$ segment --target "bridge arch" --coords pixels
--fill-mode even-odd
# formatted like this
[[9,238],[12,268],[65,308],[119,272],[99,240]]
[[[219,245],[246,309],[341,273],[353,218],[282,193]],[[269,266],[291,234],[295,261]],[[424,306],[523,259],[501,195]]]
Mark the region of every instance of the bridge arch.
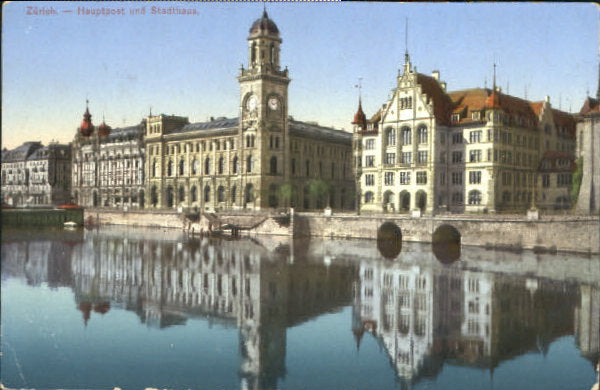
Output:
[[379,251],[382,256],[388,259],[393,259],[397,257],[401,251],[402,247],[402,236],[401,229],[394,222],[385,222],[377,229],[377,246]]
[[436,228],[432,236],[432,249],[435,256],[441,263],[448,264],[452,263],[460,258],[461,240],[461,235],[459,231],[455,226],[448,224],[442,224]]

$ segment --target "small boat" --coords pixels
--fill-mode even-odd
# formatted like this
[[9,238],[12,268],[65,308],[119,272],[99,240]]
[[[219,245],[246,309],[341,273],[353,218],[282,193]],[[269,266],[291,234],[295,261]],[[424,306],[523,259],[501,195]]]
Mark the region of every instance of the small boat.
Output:
[[70,229],[74,229],[78,227],[78,224],[76,222],[70,221],[66,221],[68,222],[64,222],[64,228]]

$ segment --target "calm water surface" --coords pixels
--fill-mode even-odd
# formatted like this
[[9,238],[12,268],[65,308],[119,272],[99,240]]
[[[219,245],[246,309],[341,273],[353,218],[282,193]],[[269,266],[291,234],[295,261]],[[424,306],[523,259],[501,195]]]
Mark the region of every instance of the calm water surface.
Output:
[[2,233],[1,336],[1,383],[9,388],[90,389],[139,389],[147,387],[183,389],[588,389],[596,380],[595,366],[600,348],[600,258],[569,255],[538,255],[528,252],[518,254],[463,247],[458,260],[449,264],[427,245],[405,243],[393,260],[375,241],[291,241],[286,238],[264,238],[231,240],[189,238],[175,231],[117,228],[81,231],[44,230],[24,232],[4,229]]

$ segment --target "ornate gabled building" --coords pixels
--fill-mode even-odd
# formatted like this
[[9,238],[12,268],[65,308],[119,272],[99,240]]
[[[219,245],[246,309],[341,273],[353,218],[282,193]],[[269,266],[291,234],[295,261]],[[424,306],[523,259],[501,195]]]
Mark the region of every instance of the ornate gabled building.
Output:
[[303,209],[323,208],[329,205],[333,208],[348,209],[354,207],[354,187],[351,163],[351,133],[320,126],[316,123],[295,121],[288,114],[288,70],[280,67],[280,46],[282,41],[277,26],[266,12],[251,25],[248,40],[248,67],[240,69],[238,79],[240,86],[240,116],[236,118],[219,118],[203,123],[190,123],[186,117],[163,115],[150,116],[146,122],[146,173],[147,177],[146,204],[156,208],[196,208],[202,210],[257,209],[293,206]]
[[80,205],[88,207],[96,207],[143,208],[145,199],[144,186],[144,147],[143,138],[145,126],[145,120],[138,125],[113,129],[104,122],[99,127],[93,125],[89,109],[86,105],[86,110],[81,124],[72,143],[72,197],[74,202]]
[[56,205],[67,203],[70,198],[70,146],[54,143],[44,146],[39,142],[27,142],[12,150],[2,150],[2,202],[13,206]]
[[505,94],[495,84],[492,89],[480,88],[448,92],[437,70],[430,76],[418,73],[413,68],[407,52],[404,66],[389,99],[371,119],[367,121],[360,104],[354,119],[354,149],[357,187],[360,211],[408,212],[415,209],[426,213],[445,212],[522,212],[531,207],[538,206],[555,208],[556,199],[560,200],[560,207],[571,204],[568,197],[571,180],[571,172],[553,171],[553,178],[560,181],[560,195],[556,191],[544,198],[545,189],[538,177],[542,157],[548,152],[560,152],[566,156],[567,166],[572,166],[575,143],[575,121],[572,115],[552,108],[548,99],[544,102],[532,102]]

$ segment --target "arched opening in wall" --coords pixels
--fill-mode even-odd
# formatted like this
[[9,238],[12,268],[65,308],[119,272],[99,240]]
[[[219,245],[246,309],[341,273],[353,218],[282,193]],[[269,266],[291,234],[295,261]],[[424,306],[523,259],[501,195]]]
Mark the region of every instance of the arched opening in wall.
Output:
[[377,232],[377,246],[381,255],[387,259],[393,259],[397,257],[401,251],[402,247],[402,235],[401,230],[394,222],[384,222],[379,228]]
[[138,195],[139,199],[139,206],[140,208],[144,208],[145,206],[145,194],[144,190],[140,190]]
[[150,199],[152,207],[156,207],[158,203],[158,195],[157,188],[155,185],[151,187],[151,195],[150,193],[151,199]]
[[421,190],[417,192],[416,197],[416,204],[417,208],[424,212],[426,208],[427,204],[427,194],[423,191]]
[[98,194],[96,191],[93,191],[92,197],[93,199],[93,207],[98,207],[99,203]]
[[342,210],[346,208],[346,189],[344,188],[342,188],[340,192],[340,209],[342,209]]
[[384,210],[387,211],[393,212],[395,211],[394,198],[395,197],[394,193],[390,190],[389,190],[385,192],[383,197],[384,201]]
[[278,207],[278,199],[277,195],[278,187],[276,184],[271,184],[269,187],[269,196],[268,200],[269,204],[269,207],[275,208]]
[[256,43],[252,43],[251,50],[251,64],[254,64],[256,61],[256,54],[257,50]]
[[191,202],[196,202],[197,200],[197,188],[195,185],[191,187],[190,194],[190,198]]
[[439,261],[444,264],[448,264],[452,263],[460,258],[461,242],[461,236],[459,231],[454,226],[447,224],[442,224],[434,232],[432,238],[432,249],[434,254]]
[[218,161],[218,174],[223,174],[224,172],[224,161],[223,157],[220,157]]
[[410,201],[411,196],[409,192],[407,191],[402,191],[400,194],[400,210],[404,212],[408,212],[410,209]]
[[205,160],[204,165],[204,174],[208,175],[209,173],[210,175],[210,159],[208,156]]
[[230,195],[231,199],[231,204],[235,204],[236,200],[237,190],[237,186],[235,185],[233,185],[231,189]]
[[225,202],[225,190],[224,186],[219,186],[217,190],[217,201],[220,203]]
[[245,205],[254,201],[254,190],[253,185],[252,183],[248,183],[246,186],[245,191]]
[[168,186],[166,192],[167,203],[167,207],[171,208],[174,204],[174,191],[172,186]]
[[182,158],[179,162],[179,175],[184,175],[184,171],[185,163],[183,159]]

